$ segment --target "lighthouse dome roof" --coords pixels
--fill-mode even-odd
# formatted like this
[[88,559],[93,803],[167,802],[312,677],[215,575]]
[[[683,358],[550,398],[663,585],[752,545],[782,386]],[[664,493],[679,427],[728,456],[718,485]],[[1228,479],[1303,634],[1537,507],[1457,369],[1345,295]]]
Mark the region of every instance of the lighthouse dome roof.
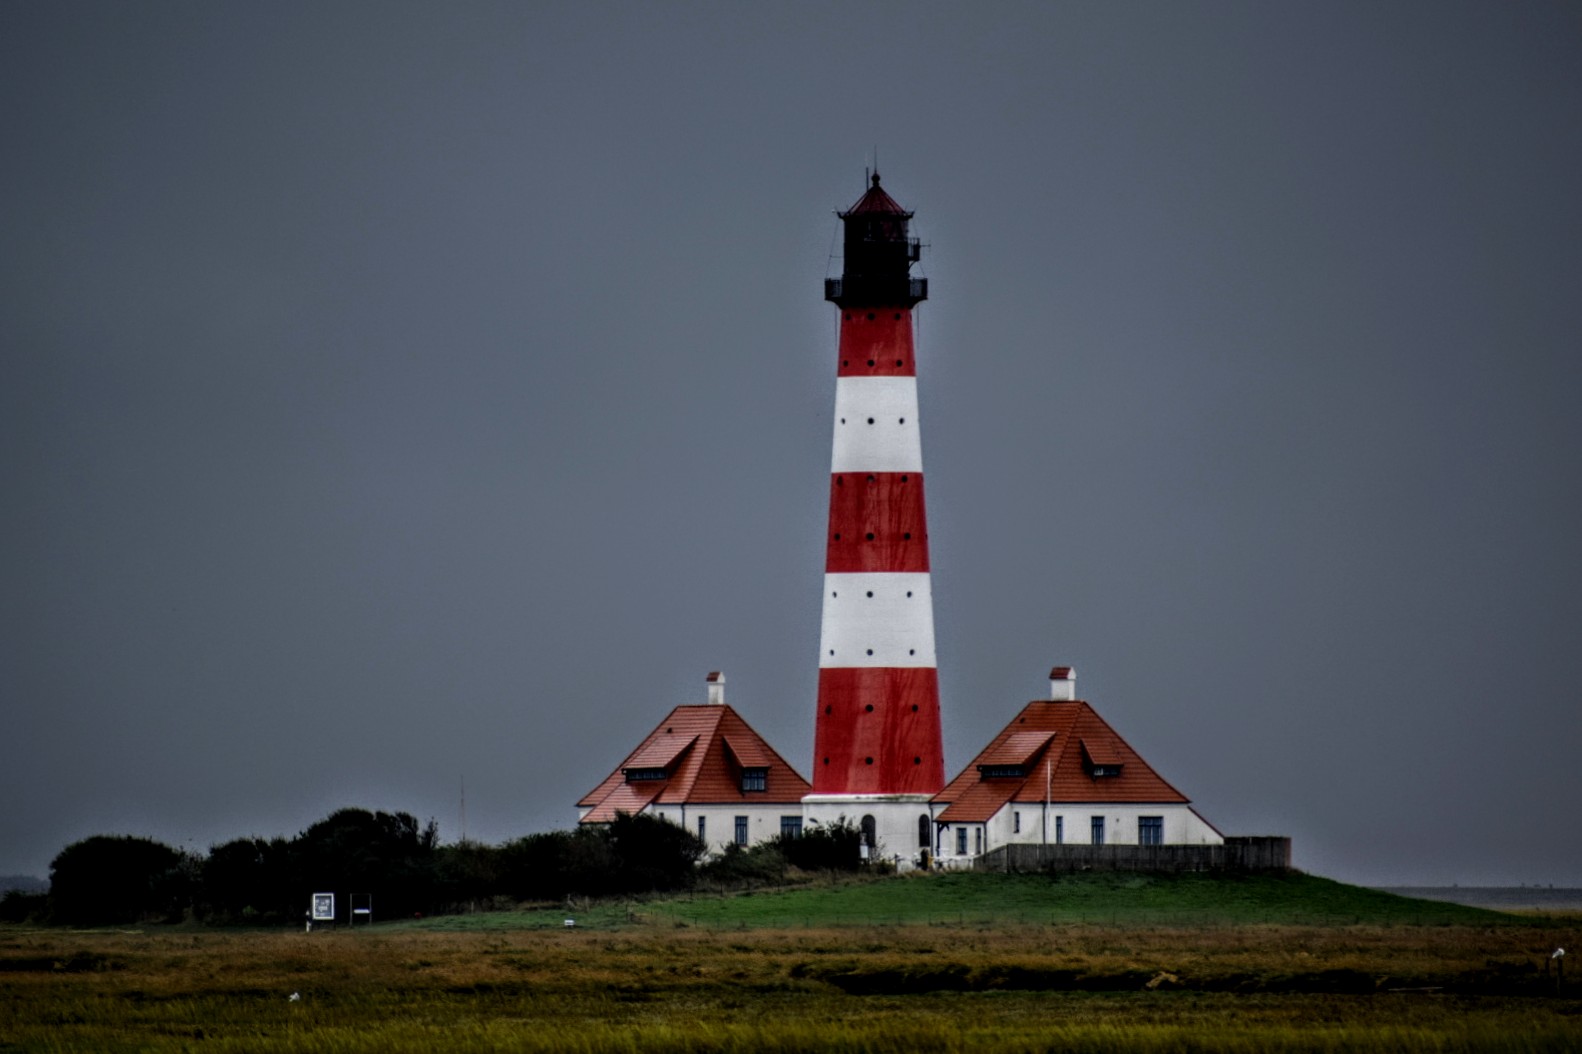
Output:
[[886,192],[880,186],[880,175],[876,170],[870,177],[871,185],[858,201],[848,210],[839,214],[842,219],[855,216],[876,215],[888,215],[908,219],[914,214],[905,210]]

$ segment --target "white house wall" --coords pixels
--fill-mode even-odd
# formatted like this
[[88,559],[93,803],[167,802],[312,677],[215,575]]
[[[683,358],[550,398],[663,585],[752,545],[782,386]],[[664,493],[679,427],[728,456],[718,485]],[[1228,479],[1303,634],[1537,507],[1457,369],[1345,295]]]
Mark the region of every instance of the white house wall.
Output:
[[917,862],[924,847],[920,843],[920,817],[932,817],[930,795],[809,795],[802,800],[805,831],[815,824],[829,826],[843,819],[854,827],[860,827],[864,816],[874,816],[878,858],[894,861],[904,866]]
[[699,834],[699,819],[703,820],[703,838],[709,855],[719,854],[735,841],[735,821],[738,816],[746,816],[748,821],[747,846],[775,839],[781,832],[782,817],[801,817],[803,811],[799,802],[744,805],[731,804],[715,805],[651,805],[643,812],[682,826],[693,834]]
[[[1057,843],[1057,818],[1063,819],[1063,844],[1091,844],[1092,817],[1105,817],[1105,845],[1139,845],[1139,818],[1160,817],[1163,821],[1162,844],[1173,845],[1223,844],[1223,837],[1187,804],[1151,805],[1101,803],[1089,804],[1052,803],[1048,808],[1047,843]],[[937,836],[940,862],[969,859],[1005,844],[1041,844],[1046,840],[1044,824],[1045,806],[1041,803],[1009,803],[984,822],[944,825]],[[958,854],[958,828],[968,830],[967,854]],[[1016,831],[1016,814],[1020,813],[1020,831]]]

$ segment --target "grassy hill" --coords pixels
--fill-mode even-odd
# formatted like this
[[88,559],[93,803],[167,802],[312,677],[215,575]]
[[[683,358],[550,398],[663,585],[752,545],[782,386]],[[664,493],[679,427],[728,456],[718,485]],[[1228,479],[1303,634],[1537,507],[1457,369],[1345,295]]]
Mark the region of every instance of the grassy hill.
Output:
[[1441,902],[1411,899],[1308,875],[1169,875],[1094,873],[1062,876],[952,872],[873,879],[831,880],[793,888],[728,894],[693,893],[633,903],[605,904],[439,918],[413,924],[434,929],[512,929],[562,926],[565,916],[574,916],[579,927],[609,928],[664,922],[714,928],[782,928],[910,924],[1103,924],[1208,928],[1251,925],[1520,925],[1527,921],[1506,914]]

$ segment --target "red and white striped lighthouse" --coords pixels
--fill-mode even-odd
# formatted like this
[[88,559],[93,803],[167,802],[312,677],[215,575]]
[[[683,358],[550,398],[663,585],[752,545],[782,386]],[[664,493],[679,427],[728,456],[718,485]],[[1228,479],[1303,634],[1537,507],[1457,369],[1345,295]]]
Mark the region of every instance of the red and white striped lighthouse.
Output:
[[927,279],[911,277],[910,266],[920,258],[920,243],[909,235],[910,214],[883,191],[876,171],[864,195],[840,217],[844,226],[843,276],[825,281],[825,296],[841,310],[812,794],[806,801],[808,816],[839,814],[863,825],[887,852],[906,853],[929,845],[926,798],[944,787],[944,776],[912,319],[913,307],[927,297]]

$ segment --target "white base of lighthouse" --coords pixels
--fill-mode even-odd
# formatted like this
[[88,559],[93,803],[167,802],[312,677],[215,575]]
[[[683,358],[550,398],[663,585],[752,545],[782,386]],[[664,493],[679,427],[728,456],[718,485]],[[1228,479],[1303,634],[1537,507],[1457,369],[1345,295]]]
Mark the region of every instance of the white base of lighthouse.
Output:
[[871,840],[868,859],[893,861],[903,868],[920,863],[923,851],[933,855],[934,829],[931,806],[932,794],[813,794],[802,798],[804,826],[834,824],[842,820],[864,831]]

